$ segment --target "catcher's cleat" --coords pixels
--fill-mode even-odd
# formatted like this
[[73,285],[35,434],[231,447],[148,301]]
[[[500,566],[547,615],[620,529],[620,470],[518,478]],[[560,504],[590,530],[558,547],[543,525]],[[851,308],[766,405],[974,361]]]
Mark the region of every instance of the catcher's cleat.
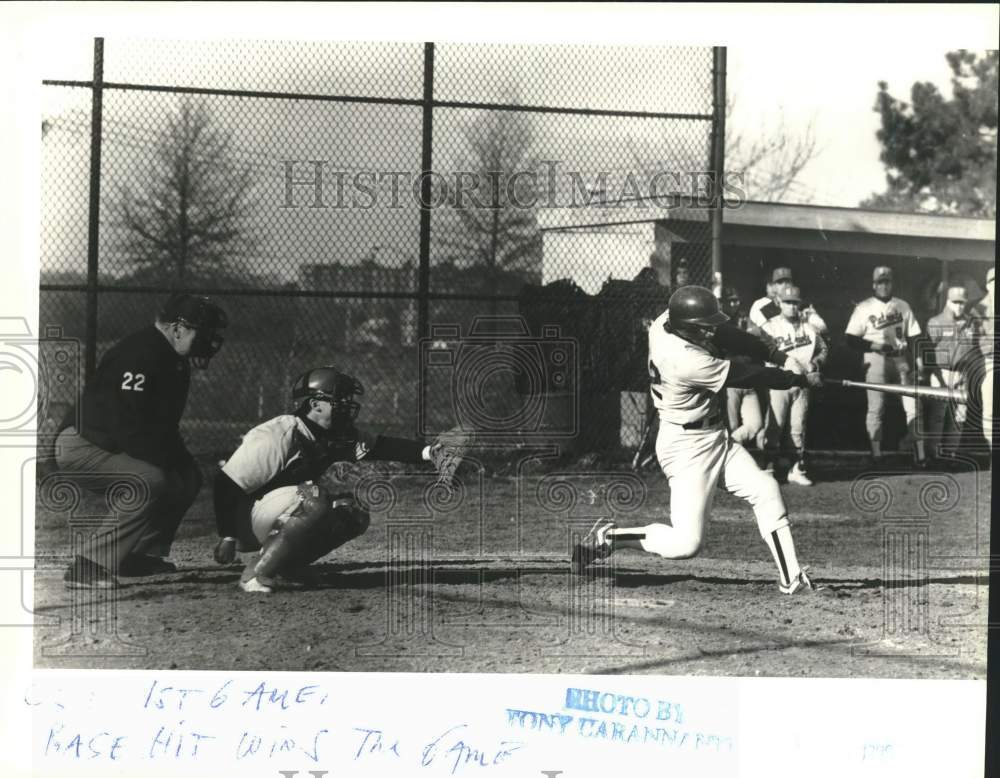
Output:
[[264,584],[255,576],[247,580],[241,580],[239,583],[239,588],[243,591],[249,593],[259,593],[268,594],[273,593],[274,589],[270,586]]
[[612,548],[607,540],[607,533],[616,526],[614,522],[600,518],[592,527],[582,541],[576,544],[572,552],[571,563],[574,574],[580,575],[592,564],[609,556]]
[[219,564],[226,565],[231,564],[236,561],[237,555],[237,542],[236,538],[230,537],[223,537],[218,541],[213,552],[214,560]]
[[799,463],[796,463],[789,472],[787,478],[788,482],[802,486],[812,486],[814,482],[809,478],[804,470],[800,467]]
[[800,591],[805,591],[815,593],[826,593],[831,591],[826,587],[821,585],[813,584],[807,574],[807,568],[801,568],[799,574],[786,585],[779,581],[779,588],[782,594],[789,595],[793,595]]

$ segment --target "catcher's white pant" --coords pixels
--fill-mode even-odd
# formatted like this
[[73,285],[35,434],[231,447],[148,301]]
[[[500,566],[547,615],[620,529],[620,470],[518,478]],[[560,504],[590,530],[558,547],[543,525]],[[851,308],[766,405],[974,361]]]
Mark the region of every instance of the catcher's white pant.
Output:
[[721,425],[702,430],[690,430],[662,420],[656,444],[658,461],[669,482],[671,526],[660,524],[648,525],[642,546],[645,550],[670,558],[684,558],[696,555],[702,544],[706,522],[710,516],[716,488],[720,485],[751,504],[762,536],[771,546],[770,535],[776,530],[788,526],[787,513],[778,485],[772,476],[762,471],[748,452],[730,437],[728,430]]
[[[890,357],[872,352],[866,352],[864,356],[865,370],[865,381],[872,383],[884,383],[906,385],[911,383],[910,368],[906,357]],[[867,404],[866,427],[870,441],[880,442],[882,437],[882,420],[884,408],[885,396],[882,392],[866,390]],[[908,427],[911,431],[917,415],[917,398],[903,396],[901,400]]]
[[755,440],[758,434],[762,431],[764,424],[762,411],[757,390],[750,388],[727,388],[726,392],[727,412],[731,437],[738,443],[745,445]]
[[768,449],[776,450],[781,448],[787,430],[796,449],[799,453],[805,450],[805,440],[806,426],[809,404],[809,390],[802,387],[794,387],[787,390],[770,390],[770,413],[766,439]]
[[254,534],[258,541],[263,544],[276,523],[284,519],[296,509],[302,501],[296,484],[277,488],[269,492],[256,501],[252,507],[251,514],[251,521]]

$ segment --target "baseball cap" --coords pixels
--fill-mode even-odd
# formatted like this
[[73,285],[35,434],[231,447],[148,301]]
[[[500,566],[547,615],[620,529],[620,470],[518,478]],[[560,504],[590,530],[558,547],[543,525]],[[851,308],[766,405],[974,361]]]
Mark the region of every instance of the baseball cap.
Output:
[[784,286],[782,290],[779,294],[780,301],[785,302],[801,302],[801,295],[798,287],[790,284]]
[[964,287],[950,287],[947,292],[947,298],[948,302],[967,302],[967,296]]
[[774,283],[787,280],[788,281],[792,281],[792,274],[790,268],[780,267],[773,270],[771,281]]
[[227,326],[227,318],[224,311],[216,304],[207,297],[182,293],[171,295],[160,310],[160,321],[171,323],[181,321],[193,327],[216,328],[223,328]]
[[892,281],[892,269],[886,266],[879,266],[874,269],[873,276],[873,281],[887,280]]

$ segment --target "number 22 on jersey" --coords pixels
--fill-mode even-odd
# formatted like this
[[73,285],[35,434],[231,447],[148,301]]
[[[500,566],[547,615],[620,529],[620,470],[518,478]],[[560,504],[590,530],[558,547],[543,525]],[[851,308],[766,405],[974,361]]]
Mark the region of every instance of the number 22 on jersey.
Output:
[[124,372],[123,377],[123,381],[121,385],[121,390],[129,390],[139,392],[144,391],[143,387],[145,380],[145,375],[141,373]]

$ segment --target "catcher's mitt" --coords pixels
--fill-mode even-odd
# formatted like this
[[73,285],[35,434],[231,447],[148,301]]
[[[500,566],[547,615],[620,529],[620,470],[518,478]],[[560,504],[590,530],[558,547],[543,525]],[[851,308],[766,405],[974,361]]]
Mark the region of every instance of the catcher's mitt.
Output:
[[450,490],[453,486],[455,472],[466,454],[473,440],[472,434],[462,430],[452,430],[440,434],[430,448],[430,459],[438,474],[437,482]]

